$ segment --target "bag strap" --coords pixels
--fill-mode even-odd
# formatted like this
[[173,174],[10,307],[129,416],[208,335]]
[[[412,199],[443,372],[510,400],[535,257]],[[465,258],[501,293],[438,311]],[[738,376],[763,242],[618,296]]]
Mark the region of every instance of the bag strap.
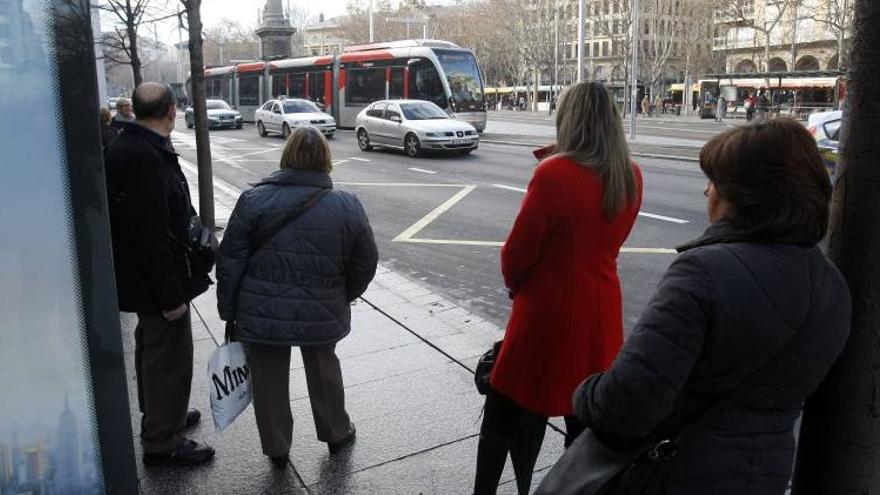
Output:
[[306,196],[292,209],[283,216],[270,220],[267,227],[262,232],[258,232],[251,253],[251,257],[255,254],[277,235],[283,229],[318,203],[323,196],[330,192],[330,188],[323,187],[318,190]]

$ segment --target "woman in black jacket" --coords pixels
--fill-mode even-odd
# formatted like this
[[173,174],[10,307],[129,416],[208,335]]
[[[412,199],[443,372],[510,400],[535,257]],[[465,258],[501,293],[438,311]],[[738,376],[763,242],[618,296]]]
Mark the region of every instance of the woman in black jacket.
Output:
[[[711,225],[702,237],[679,249],[683,253],[674,261],[611,368],[586,380],[574,394],[575,413],[609,448],[628,449],[677,436],[677,451],[660,483],[667,494],[712,495],[784,494],[790,477],[795,446],[794,425],[806,398],[817,388],[842,349],[849,334],[851,306],[846,282],[817,246],[828,226],[831,186],[814,141],[802,125],[783,119],[733,129],[711,139],[701,151],[700,165],[709,180],[706,192]],[[721,401],[721,410],[690,429],[687,425]],[[610,493],[622,493],[630,481],[625,474]]]
[[[371,228],[362,205],[354,195],[332,189],[330,149],[325,139],[315,128],[305,127],[296,130],[287,141],[281,160],[281,169],[241,195],[231,217],[219,251],[217,266],[219,314],[224,321],[235,322],[235,339],[245,343],[252,375],[254,408],[263,451],[280,468],[287,466],[292,438],[293,423],[289,400],[289,370],[291,346],[299,346],[302,354],[318,439],[327,442],[332,455],[355,440],[355,429],[344,407],[344,395],[340,364],[335,352],[335,344],[350,332],[350,303],[364,292],[376,272],[377,252]],[[293,209],[301,213],[294,218],[290,214]]]

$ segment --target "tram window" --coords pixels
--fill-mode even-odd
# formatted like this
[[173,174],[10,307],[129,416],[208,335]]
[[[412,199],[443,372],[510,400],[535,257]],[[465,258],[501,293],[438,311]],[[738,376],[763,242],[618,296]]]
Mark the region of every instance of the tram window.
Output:
[[217,99],[221,99],[227,102],[232,102],[232,96],[231,79],[224,77],[224,78],[216,81],[217,87]]
[[298,74],[290,74],[289,79],[289,87],[288,91],[287,96],[292,97],[301,98],[305,97],[305,73],[300,73]]
[[271,96],[277,97],[278,96],[283,95],[287,96],[288,95],[286,83],[287,81],[287,76],[288,75],[284,74],[272,76],[272,92]]
[[325,72],[311,72],[309,75],[309,89],[307,98],[315,102],[323,102],[324,98],[324,84]]
[[410,97],[414,99],[419,99],[433,102],[442,108],[447,108],[448,104],[441,78],[434,65],[431,61],[425,60],[422,60],[410,65]]
[[404,68],[400,67],[393,67],[391,70],[391,77],[389,91],[389,95],[391,99],[400,99],[404,98],[404,74],[405,76]]
[[381,68],[359,69],[351,69],[348,71],[346,93],[346,106],[362,106],[385,97],[385,67]]
[[239,79],[239,104],[242,106],[254,106],[259,105],[260,96],[259,93],[259,76],[246,76]]

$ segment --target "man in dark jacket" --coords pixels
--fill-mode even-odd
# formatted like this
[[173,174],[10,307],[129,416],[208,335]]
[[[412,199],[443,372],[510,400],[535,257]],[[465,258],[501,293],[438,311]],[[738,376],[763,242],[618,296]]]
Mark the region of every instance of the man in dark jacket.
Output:
[[110,145],[105,154],[118,297],[120,310],[138,313],[135,355],[139,403],[143,414],[141,436],[143,443],[145,465],[192,465],[204,463],[213,458],[214,450],[183,437],[183,429],[198,422],[199,411],[187,412],[192,378],[193,352],[189,304],[192,299],[206,290],[210,282],[206,274],[192,273],[185,245],[191,220],[195,215],[186,181],[169,138],[175,124],[176,112],[172,89],[160,83],[144,83],[137,88],[132,99],[138,120],[124,124],[121,134]]

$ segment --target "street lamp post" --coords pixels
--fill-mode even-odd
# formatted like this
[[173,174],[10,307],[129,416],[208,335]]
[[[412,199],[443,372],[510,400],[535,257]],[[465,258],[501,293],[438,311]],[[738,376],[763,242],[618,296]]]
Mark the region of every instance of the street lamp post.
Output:
[[368,15],[369,13],[369,42],[372,43],[374,42],[374,34],[373,11],[373,0],[369,0]]
[[554,38],[554,71],[553,88],[550,95],[556,95],[558,91],[558,82],[559,68],[558,64],[559,54],[559,34],[558,25],[559,21],[558,8],[558,0],[554,2],[554,31],[555,29]]
[[640,34],[639,19],[639,0],[632,0],[632,40],[631,44],[632,48],[631,93],[630,104],[630,140],[636,139],[636,117],[637,107],[638,89],[637,85],[639,41]]
[[578,18],[577,41],[578,45],[577,50],[577,81],[581,83],[584,79],[584,34],[585,0],[579,0],[578,5]]

